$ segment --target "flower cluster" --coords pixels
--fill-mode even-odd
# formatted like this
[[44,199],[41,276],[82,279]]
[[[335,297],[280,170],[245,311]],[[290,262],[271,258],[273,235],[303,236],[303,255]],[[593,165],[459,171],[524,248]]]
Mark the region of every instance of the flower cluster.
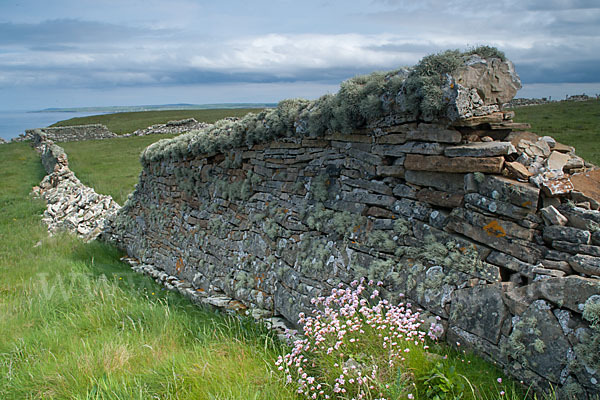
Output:
[[[409,353],[417,348],[428,349],[424,338],[428,335],[435,340],[432,330],[425,332],[419,329],[423,324],[418,312],[412,312],[410,303],[394,305],[379,296],[378,284],[364,280],[352,282],[350,287],[345,288],[342,284],[333,289],[330,296],[311,299],[314,305],[313,316],[300,315],[299,324],[303,326],[303,337],[295,341],[291,352],[278,358],[276,364],[280,370],[285,372],[288,384],[297,384],[297,392],[309,399],[351,398],[356,399],[384,399],[390,385],[385,382],[392,382],[403,373],[402,365]],[[409,399],[413,396],[405,394]]]

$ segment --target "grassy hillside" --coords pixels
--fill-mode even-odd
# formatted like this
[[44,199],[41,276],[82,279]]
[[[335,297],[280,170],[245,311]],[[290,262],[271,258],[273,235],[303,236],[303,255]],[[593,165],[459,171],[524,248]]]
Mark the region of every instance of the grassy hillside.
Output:
[[540,136],[548,135],[554,137],[557,141],[576,147],[576,154],[596,165],[600,165],[600,100],[591,100],[584,102],[568,102],[564,101],[540,105],[521,107],[515,109],[516,114],[515,121],[520,122],[528,122],[532,126],[531,130]]
[[121,134],[130,133],[138,129],[142,129],[154,124],[165,123],[172,120],[179,120],[189,118],[194,118],[199,121],[211,123],[228,116],[242,117],[249,112],[256,112],[261,109],[249,109],[218,109],[196,110],[172,110],[156,111],[128,112],[108,114],[84,117],[79,117],[57,122],[50,126],[69,126],[87,124],[105,124],[109,130],[117,134]]

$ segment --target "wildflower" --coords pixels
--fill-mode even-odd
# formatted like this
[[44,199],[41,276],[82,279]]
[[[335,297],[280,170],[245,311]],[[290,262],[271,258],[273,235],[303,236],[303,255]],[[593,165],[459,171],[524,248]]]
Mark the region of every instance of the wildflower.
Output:
[[502,378],[498,377],[500,378],[497,378],[497,382],[501,384],[502,382]]

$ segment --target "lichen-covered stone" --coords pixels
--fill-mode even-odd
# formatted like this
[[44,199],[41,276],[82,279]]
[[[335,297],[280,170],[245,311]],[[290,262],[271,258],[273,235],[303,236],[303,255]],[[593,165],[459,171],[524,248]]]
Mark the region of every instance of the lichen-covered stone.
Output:
[[506,142],[494,141],[492,142],[477,142],[454,146],[447,147],[444,151],[444,155],[448,157],[486,157],[503,156],[517,152],[511,142]]
[[453,292],[452,305],[450,311],[449,324],[458,326],[462,329],[485,339],[496,345],[499,341],[502,325],[507,315],[507,311],[502,299],[500,284],[479,286],[457,290]]
[[552,241],[556,240],[563,241],[580,244],[586,244],[590,243],[591,233],[588,231],[576,228],[556,225],[550,226],[545,226],[543,232],[543,236],[544,240],[548,241]]

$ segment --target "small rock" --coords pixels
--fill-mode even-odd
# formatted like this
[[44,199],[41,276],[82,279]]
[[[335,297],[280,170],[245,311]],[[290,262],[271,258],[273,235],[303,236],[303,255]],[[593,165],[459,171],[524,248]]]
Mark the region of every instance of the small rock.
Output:
[[510,176],[523,181],[528,181],[532,174],[524,165],[517,161],[512,162],[505,162],[505,165],[508,171]]
[[539,139],[542,140],[547,143],[551,150],[552,149],[556,146],[556,141],[553,137],[549,136],[544,136]]
[[568,220],[565,216],[560,213],[554,206],[549,206],[541,209],[542,216],[545,222],[549,225],[558,225],[563,226],[567,224]]

